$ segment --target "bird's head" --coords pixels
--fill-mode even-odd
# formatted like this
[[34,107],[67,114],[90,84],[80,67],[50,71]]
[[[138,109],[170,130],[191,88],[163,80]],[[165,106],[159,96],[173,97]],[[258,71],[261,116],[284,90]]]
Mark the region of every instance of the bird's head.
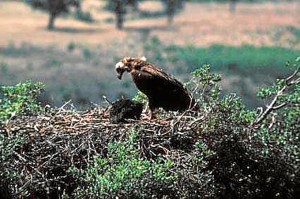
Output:
[[115,67],[117,73],[117,77],[121,80],[122,76],[125,71],[130,73],[133,69],[139,69],[136,67],[142,65],[139,63],[147,61],[145,57],[139,58],[125,57],[116,64]]

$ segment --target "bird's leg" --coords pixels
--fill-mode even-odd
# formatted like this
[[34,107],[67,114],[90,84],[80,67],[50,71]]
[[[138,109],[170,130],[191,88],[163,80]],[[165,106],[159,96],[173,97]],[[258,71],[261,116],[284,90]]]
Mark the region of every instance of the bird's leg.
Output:
[[155,117],[154,112],[155,109],[151,103],[149,101],[149,106],[150,112],[149,110],[150,114],[149,112],[150,120],[155,119],[156,119],[156,115]]

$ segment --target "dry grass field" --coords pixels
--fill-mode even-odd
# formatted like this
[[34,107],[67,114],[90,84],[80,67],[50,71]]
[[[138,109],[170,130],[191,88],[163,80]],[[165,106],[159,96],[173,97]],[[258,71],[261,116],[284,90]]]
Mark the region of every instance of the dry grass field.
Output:
[[[171,26],[167,26],[167,22],[165,17],[144,18],[140,19],[136,16],[129,16],[130,19],[125,23],[125,31],[116,31],[114,23],[109,22],[115,18],[113,14],[103,10],[105,3],[95,0],[86,0],[83,6],[83,10],[89,10],[96,22],[89,24],[77,21],[69,17],[60,17],[56,22],[57,30],[50,32],[46,30],[46,26],[48,15],[41,11],[32,10],[29,6],[20,2],[0,2],[0,25],[1,29],[0,36],[0,45],[4,45],[12,41],[16,43],[26,42],[34,44],[45,45],[51,44],[60,45],[65,45],[71,42],[81,42],[94,45],[101,44],[108,44],[117,40],[121,41],[125,40],[130,35],[137,35],[142,34],[150,37],[156,36],[166,43],[173,44],[187,44],[191,43],[201,46],[207,46],[215,43],[219,43],[231,45],[252,44],[257,45],[277,45],[300,49],[299,42],[293,43],[294,37],[292,33],[287,30],[287,27],[300,27],[300,3],[295,2],[285,3],[271,3],[251,4],[241,3],[237,5],[237,9],[235,13],[229,12],[228,5],[224,4],[208,3],[204,4],[192,3],[187,3],[184,10],[175,17],[175,23]],[[154,12],[162,10],[163,8],[160,2],[151,2],[148,1],[140,5],[140,9]]]
[[[48,17],[47,13],[38,10],[34,10],[22,2],[10,1],[0,2],[0,84],[13,84],[28,79],[45,82],[48,98],[59,106],[64,100],[73,99],[74,103],[85,104],[90,101],[98,103],[102,101],[101,95],[106,95],[113,99],[121,95],[130,96],[136,91],[132,82],[127,75],[123,81],[119,81],[115,78],[114,65],[122,56],[138,56],[147,55],[152,63],[165,64],[152,55],[157,50],[155,44],[151,43],[151,38],[157,38],[164,45],[194,46],[205,48],[215,44],[240,47],[245,45],[280,47],[300,51],[299,31],[300,25],[300,2],[246,4],[248,3],[238,3],[236,13],[230,13],[228,4],[206,3],[186,3],[184,9],[175,16],[174,24],[168,26],[166,17],[154,14],[149,17],[141,17],[137,14],[128,14],[122,31],[115,29],[114,15],[104,9],[105,2],[96,0],[86,0],[83,6],[83,11],[89,11],[92,15],[95,22],[91,23],[80,22],[69,16],[58,17],[55,24],[56,29],[50,32],[46,28]],[[242,78],[252,96],[258,83],[251,81],[253,74],[247,74],[242,77],[235,75],[225,75],[223,85],[226,90],[232,90],[240,93],[247,92],[240,86]],[[147,1],[140,4],[141,12],[158,13],[164,8],[160,2]],[[165,69],[172,73],[173,68],[180,67],[175,63],[166,63]],[[259,74],[263,84],[274,77],[263,77]],[[167,60],[169,55],[162,51],[160,55]],[[176,74],[183,80],[187,74]],[[147,44],[152,44],[152,48],[144,48]],[[225,61],[228,57],[218,57]]]

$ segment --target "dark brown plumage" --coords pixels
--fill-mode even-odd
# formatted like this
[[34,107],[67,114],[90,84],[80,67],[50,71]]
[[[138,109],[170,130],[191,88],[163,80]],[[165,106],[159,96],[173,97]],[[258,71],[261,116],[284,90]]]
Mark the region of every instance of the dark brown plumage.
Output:
[[143,58],[140,59],[136,58],[126,57],[116,64],[116,71],[118,74],[118,78],[121,79],[124,72],[126,71],[131,74],[134,82],[139,90],[145,94],[148,98],[149,102],[150,114],[150,118],[152,118],[154,110],[160,107],[167,111],[183,111],[192,108],[195,110],[199,108],[195,101],[191,96],[186,88],[184,88],[183,84],[177,80],[171,75],[166,73],[159,68],[149,63]]

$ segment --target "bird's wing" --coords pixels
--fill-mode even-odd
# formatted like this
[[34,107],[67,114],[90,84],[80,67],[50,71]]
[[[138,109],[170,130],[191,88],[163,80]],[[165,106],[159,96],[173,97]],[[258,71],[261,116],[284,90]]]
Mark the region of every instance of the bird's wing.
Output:
[[142,71],[143,75],[151,76],[153,78],[158,79],[169,82],[169,83],[181,87],[179,88],[184,88],[183,84],[176,79],[171,75],[163,71],[159,68],[152,65],[146,65],[141,68],[141,73]]

